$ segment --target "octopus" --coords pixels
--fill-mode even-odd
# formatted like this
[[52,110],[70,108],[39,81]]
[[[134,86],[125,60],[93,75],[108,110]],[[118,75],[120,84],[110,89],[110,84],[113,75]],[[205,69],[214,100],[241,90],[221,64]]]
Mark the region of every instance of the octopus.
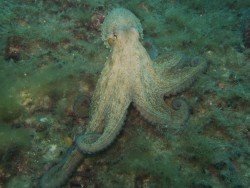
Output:
[[200,58],[188,58],[180,54],[176,54],[167,58],[167,60],[154,63],[141,43],[143,36],[143,30],[139,19],[129,10],[122,8],[116,8],[109,13],[102,24],[102,38],[105,45],[111,49],[111,54],[107,60],[99,78],[91,101],[90,118],[85,132],[77,137],[74,145],[67,153],[64,159],[52,168],[42,176],[39,182],[40,187],[59,187],[67,182],[69,178],[82,161],[84,157],[95,154],[107,148],[115,139],[122,129],[128,107],[132,104],[139,111],[141,115],[153,125],[165,127],[181,125],[187,121],[189,114],[189,109],[187,104],[184,99],[178,98],[173,100],[171,105],[167,105],[165,101],[166,97],[180,92],[187,88],[206,67],[206,61]]

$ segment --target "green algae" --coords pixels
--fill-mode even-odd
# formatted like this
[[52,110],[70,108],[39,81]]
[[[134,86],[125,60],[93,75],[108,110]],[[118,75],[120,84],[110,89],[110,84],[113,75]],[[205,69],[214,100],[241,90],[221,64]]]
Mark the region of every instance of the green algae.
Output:
[[28,188],[32,187],[32,182],[30,177],[26,176],[22,175],[24,176],[19,176],[15,177],[12,179],[11,180],[11,181],[7,183],[6,187],[9,188],[13,188],[17,187],[24,188]]
[[17,118],[22,114],[22,107],[18,102],[13,96],[9,96],[1,95],[0,108],[0,120],[3,121],[7,122]]
[[23,128],[11,128],[10,126],[6,125],[1,125],[0,128],[0,151],[2,152],[6,151],[5,152],[10,148],[17,147],[25,148],[28,148],[30,143],[31,137],[30,131]]

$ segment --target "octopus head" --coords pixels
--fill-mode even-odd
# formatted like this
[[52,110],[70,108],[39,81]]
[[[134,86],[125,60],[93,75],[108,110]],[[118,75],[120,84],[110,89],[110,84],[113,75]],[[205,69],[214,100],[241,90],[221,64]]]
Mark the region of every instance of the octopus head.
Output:
[[133,34],[139,38],[143,38],[143,31],[142,26],[139,19],[130,11],[126,9],[122,8],[116,8],[109,13],[105,19],[102,25],[102,39],[107,47],[111,47],[114,41],[115,40],[120,38],[128,34]]

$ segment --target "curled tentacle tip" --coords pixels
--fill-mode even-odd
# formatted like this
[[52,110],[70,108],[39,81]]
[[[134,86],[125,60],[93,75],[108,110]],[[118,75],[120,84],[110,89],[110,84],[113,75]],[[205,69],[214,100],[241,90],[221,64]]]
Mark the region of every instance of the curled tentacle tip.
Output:
[[180,99],[174,99],[172,102],[172,106],[174,110],[179,110],[182,106],[182,104],[184,101]]
[[93,152],[89,151],[87,147],[86,146],[86,145],[90,145],[97,141],[98,139],[101,135],[102,134],[96,133],[85,133],[85,134],[78,136],[75,141],[76,145],[80,151],[81,153],[86,154],[93,154],[97,152],[99,151]]
[[83,142],[89,144],[94,143],[100,136],[100,134],[98,133],[86,133],[82,135],[81,135],[76,139],[76,143]]
[[178,100],[173,100],[172,105],[173,109],[178,110],[181,108],[181,102]]
[[187,103],[184,99],[180,98],[179,98],[172,100],[172,107],[176,112],[176,113],[173,117],[173,119],[172,124],[178,126],[182,126],[188,121],[190,112],[189,107]]

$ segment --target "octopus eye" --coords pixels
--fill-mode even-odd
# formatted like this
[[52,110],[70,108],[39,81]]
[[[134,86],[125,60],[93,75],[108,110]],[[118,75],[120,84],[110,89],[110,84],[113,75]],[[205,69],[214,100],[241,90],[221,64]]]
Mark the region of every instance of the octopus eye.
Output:
[[110,46],[113,46],[114,42],[115,39],[113,38],[108,38],[108,40],[107,41]]
[[107,41],[110,46],[111,46],[115,43],[114,42],[117,38],[117,34],[113,33],[113,35],[111,35],[108,39],[108,41]]

